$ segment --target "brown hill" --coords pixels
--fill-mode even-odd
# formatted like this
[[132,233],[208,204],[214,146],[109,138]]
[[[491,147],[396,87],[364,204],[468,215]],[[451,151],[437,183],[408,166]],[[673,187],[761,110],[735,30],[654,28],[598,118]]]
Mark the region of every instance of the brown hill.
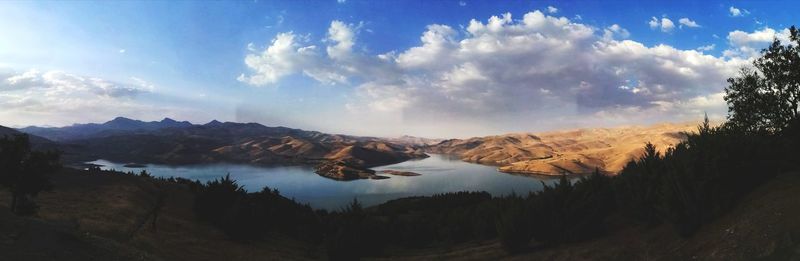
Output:
[[529,133],[519,133],[472,138],[463,140],[457,139],[444,141],[436,145],[425,147],[427,152],[457,155],[465,161],[497,166],[500,171],[514,173],[549,175],[572,174],[583,174],[592,172],[597,168],[607,173],[616,173],[629,161],[641,155],[645,144],[650,141],[661,151],[676,144],[685,138],[684,132],[696,131],[697,123],[685,123],[683,124],[661,124],[650,126],[633,126],[627,127],[584,129],[533,134]]
[[[341,161],[360,167],[368,167],[401,162],[412,158],[427,157],[424,153],[410,146],[394,144],[375,138],[330,134],[283,127],[269,127],[254,123],[212,122],[207,124],[121,132],[105,135],[97,135],[89,138],[64,141],[66,155],[70,155],[68,163],[78,163],[98,159],[104,159],[122,162],[174,164],[188,164],[222,162],[261,164],[315,164],[327,161]],[[66,127],[48,129],[56,134],[70,130]]]

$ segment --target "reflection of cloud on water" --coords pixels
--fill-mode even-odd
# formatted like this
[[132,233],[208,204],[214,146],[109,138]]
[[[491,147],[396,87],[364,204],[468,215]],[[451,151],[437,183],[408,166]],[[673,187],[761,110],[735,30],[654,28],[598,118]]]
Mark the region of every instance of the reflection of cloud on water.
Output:
[[392,166],[387,166],[375,168],[373,169],[378,170],[393,170],[410,171],[417,172],[421,174],[426,174],[423,172],[439,172],[452,171],[457,169],[455,168],[436,167],[416,166],[406,166],[390,165]]
[[362,187],[361,193],[366,194],[385,194],[389,193],[410,192],[409,189],[414,183],[419,183],[413,181],[412,178],[418,178],[422,176],[412,177],[408,177],[392,176],[388,179],[380,180],[371,180],[368,186]]

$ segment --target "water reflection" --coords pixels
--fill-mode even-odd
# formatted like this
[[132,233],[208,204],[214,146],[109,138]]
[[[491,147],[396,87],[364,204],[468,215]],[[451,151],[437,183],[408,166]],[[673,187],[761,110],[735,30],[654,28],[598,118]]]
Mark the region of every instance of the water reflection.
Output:
[[89,163],[103,165],[102,169],[139,172],[144,168],[153,175],[161,177],[181,177],[194,180],[206,181],[218,178],[228,173],[249,191],[259,191],[265,186],[278,189],[282,195],[307,203],[316,208],[337,209],[355,198],[367,205],[374,205],[401,197],[430,195],[447,192],[468,191],[486,191],[494,195],[502,195],[511,193],[526,194],[531,191],[539,191],[542,187],[542,183],[551,184],[558,180],[553,178],[512,175],[498,172],[495,167],[463,162],[450,156],[433,154],[429,158],[409,161],[397,164],[373,168],[377,170],[392,170],[416,172],[423,175],[410,177],[381,174],[392,178],[380,180],[357,180],[344,182],[324,178],[314,173],[310,166],[272,166],[268,167],[226,163],[199,165],[175,166],[148,164],[143,168],[129,168],[120,163],[98,160]]

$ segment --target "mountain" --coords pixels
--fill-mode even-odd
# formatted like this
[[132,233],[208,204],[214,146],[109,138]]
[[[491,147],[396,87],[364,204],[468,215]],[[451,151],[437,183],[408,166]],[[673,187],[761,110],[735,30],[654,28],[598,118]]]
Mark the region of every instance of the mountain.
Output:
[[120,117],[102,124],[78,124],[61,128],[43,128],[31,127],[23,129],[35,133],[44,133],[50,136],[59,138],[65,150],[67,163],[79,163],[99,159],[123,162],[171,164],[191,164],[225,162],[253,164],[319,164],[329,162],[337,162],[338,166],[348,166],[347,171],[356,169],[363,170],[362,175],[348,175],[335,171],[326,171],[324,175],[336,179],[373,178],[374,172],[369,172],[367,168],[382,165],[398,163],[409,159],[427,157],[421,150],[409,145],[397,144],[376,138],[332,134],[282,127],[270,127],[255,123],[241,123],[213,121],[200,125],[166,119],[159,122],[145,122]]
[[591,173],[597,168],[606,173],[616,173],[630,160],[642,155],[644,143],[651,142],[662,152],[667,148],[676,144],[686,138],[684,132],[696,131],[697,124],[661,124],[645,127],[639,126],[612,128],[583,129],[568,131],[560,131],[535,134],[531,133],[520,133],[462,139],[449,140],[423,148],[427,152],[458,155],[464,161],[498,166],[499,171],[511,173],[550,175]]
[[[45,138],[34,135],[29,135],[29,140],[33,149],[36,150],[59,150],[59,145],[52,141]],[[0,126],[0,137],[11,136],[15,135],[24,134],[24,133],[8,127]]]
[[156,121],[146,122],[122,117],[118,117],[110,121],[100,124],[93,123],[83,124],[76,124],[65,127],[40,127],[32,126],[19,129],[20,131],[39,136],[55,141],[66,141],[98,137],[102,137],[125,133],[148,131],[170,128],[179,128],[193,126],[192,124],[186,121],[179,122],[169,118],[165,118],[160,121]]

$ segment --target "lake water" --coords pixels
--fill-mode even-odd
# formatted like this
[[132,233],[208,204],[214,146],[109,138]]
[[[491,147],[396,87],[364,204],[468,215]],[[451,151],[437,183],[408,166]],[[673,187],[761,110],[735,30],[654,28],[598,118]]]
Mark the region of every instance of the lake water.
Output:
[[390,177],[390,179],[341,181],[325,178],[315,174],[311,166],[257,166],[241,164],[213,164],[176,166],[148,164],[143,168],[126,168],[123,163],[116,163],[104,160],[97,160],[89,163],[102,165],[101,169],[114,169],[120,171],[132,171],[137,173],[145,169],[153,175],[161,177],[181,177],[204,182],[222,177],[227,173],[248,191],[259,191],[265,186],[278,189],[282,195],[310,205],[315,208],[338,209],[356,198],[366,206],[378,204],[397,198],[412,196],[422,196],[448,192],[467,191],[486,191],[496,196],[512,193],[523,194],[542,189],[542,181],[547,184],[557,183],[557,179],[545,177],[535,177],[514,175],[498,172],[495,167],[464,162],[445,155],[431,154],[429,158],[408,161],[396,164],[372,168],[376,170],[394,170],[415,172],[423,175],[410,177],[379,174]]

